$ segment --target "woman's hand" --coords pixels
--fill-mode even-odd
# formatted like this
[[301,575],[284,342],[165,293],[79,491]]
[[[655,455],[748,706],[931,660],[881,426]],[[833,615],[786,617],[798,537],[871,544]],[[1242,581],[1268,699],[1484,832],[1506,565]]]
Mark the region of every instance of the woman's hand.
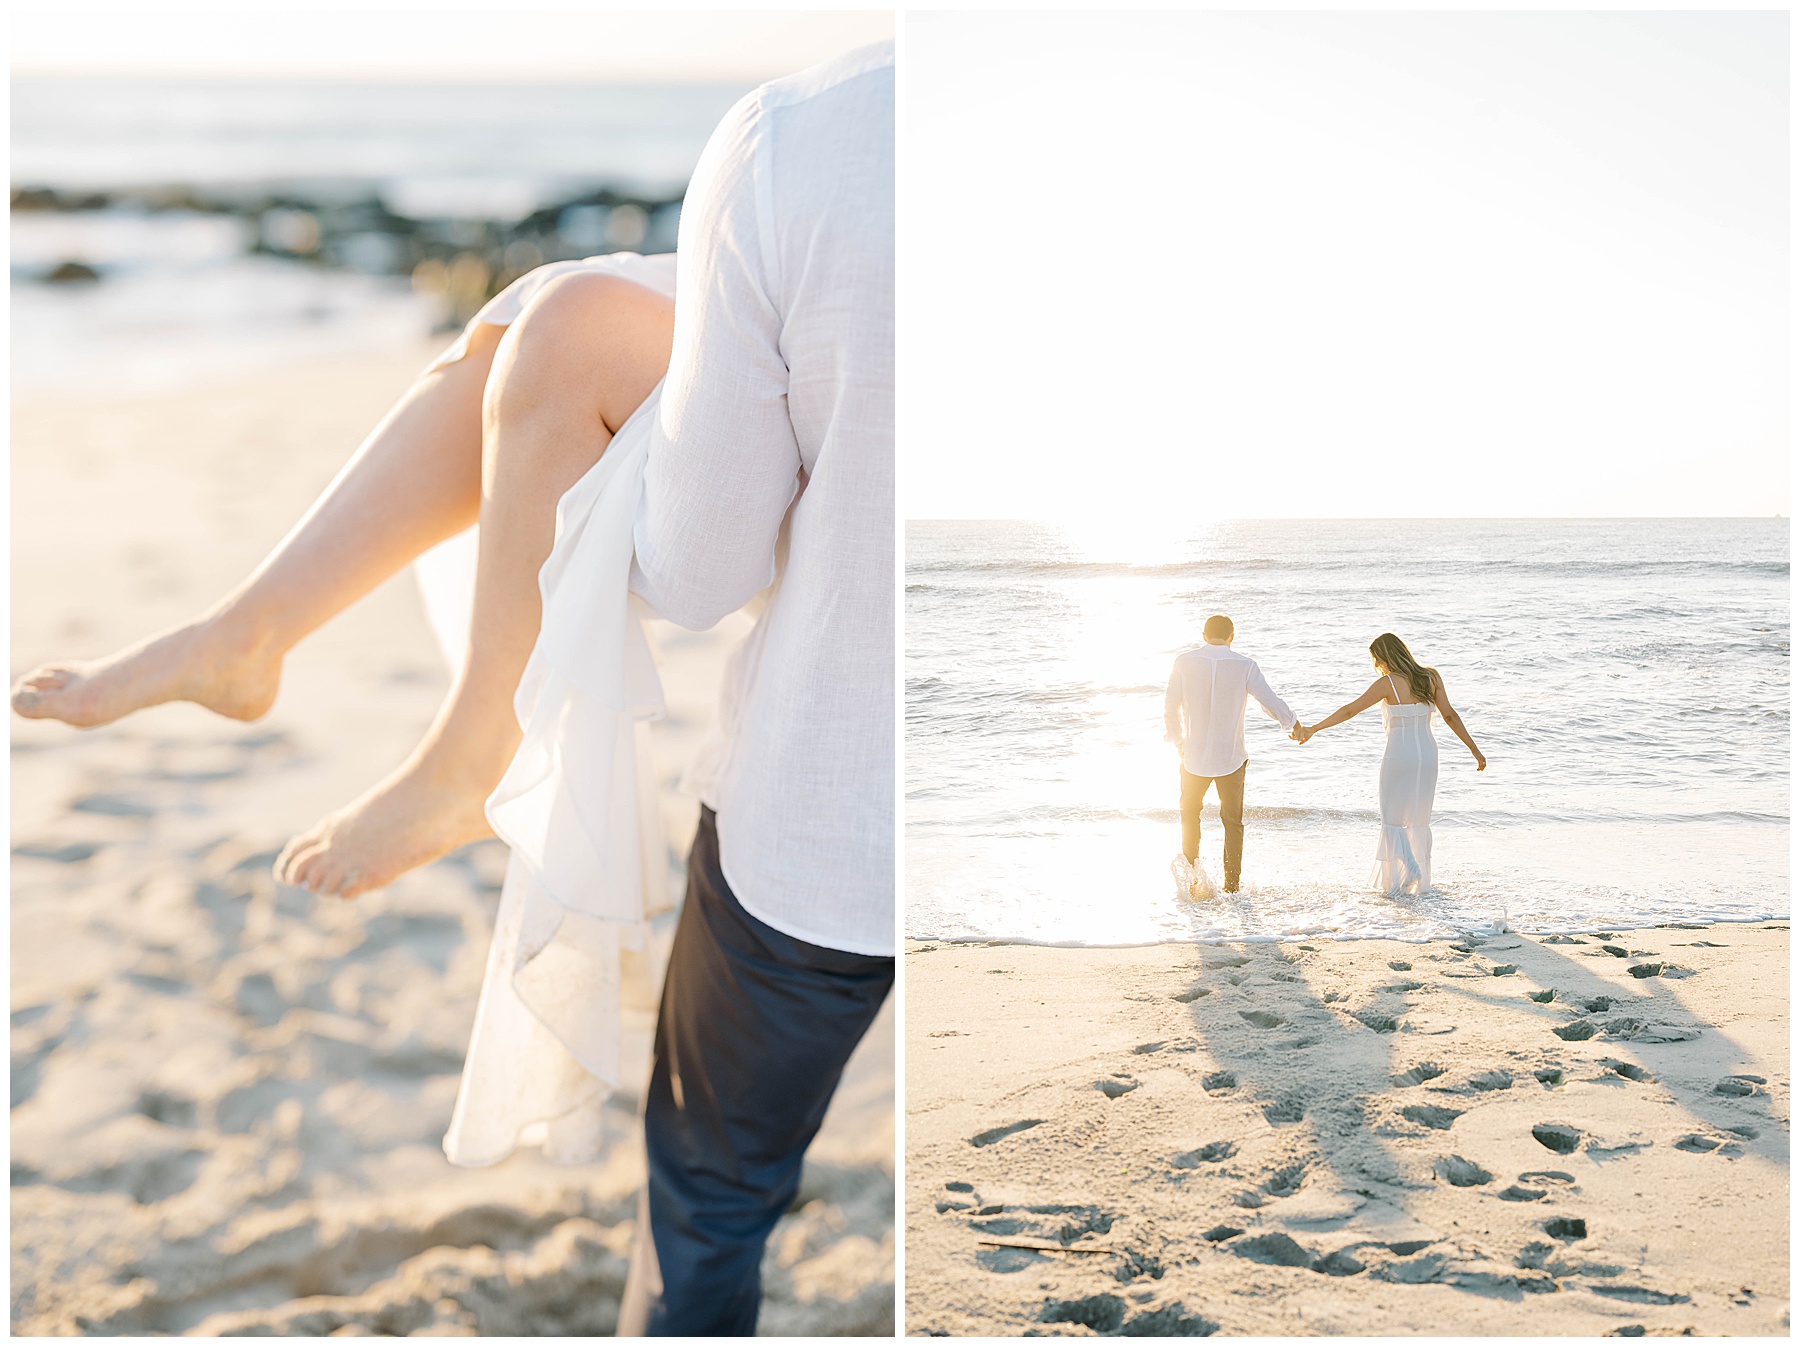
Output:
[[1297,720],[1290,733],[1290,737],[1298,744],[1305,744],[1312,735],[1313,731]]
[[1479,750],[1471,749],[1477,764],[1476,768],[1477,772],[1484,771],[1487,764],[1484,756]]

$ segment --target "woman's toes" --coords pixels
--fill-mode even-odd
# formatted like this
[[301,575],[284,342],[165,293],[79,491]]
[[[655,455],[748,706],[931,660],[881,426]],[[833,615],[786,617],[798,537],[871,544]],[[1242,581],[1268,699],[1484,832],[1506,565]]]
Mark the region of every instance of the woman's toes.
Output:
[[311,863],[319,848],[318,841],[308,835],[291,840],[278,858],[273,869],[278,882],[294,887],[310,887]]
[[27,711],[39,706],[44,697],[65,688],[74,678],[73,670],[47,668],[35,671],[21,680],[12,691],[10,700],[14,710]]

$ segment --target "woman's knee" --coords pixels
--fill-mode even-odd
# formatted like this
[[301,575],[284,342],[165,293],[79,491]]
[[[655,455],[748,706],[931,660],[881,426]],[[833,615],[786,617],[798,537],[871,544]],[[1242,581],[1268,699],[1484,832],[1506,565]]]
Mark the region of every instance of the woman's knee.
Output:
[[530,300],[515,322],[521,346],[530,347],[534,356],[547,359],[592,358],[636,351],[653,344],[665,329],[672,328],[672,301],[662,293],[616,275],[591,271],[574,271],[551,279]]
[[597,401],[604,416],[625,397],[633,408],[666,370],[672,330],[673,303],[662,293],[612,274],[577,270],[551,279],[529,301],[508,334],[509,356],[497,366],[503,370],[501,398],[522,394],[535,401],[546,395],[577,396]]

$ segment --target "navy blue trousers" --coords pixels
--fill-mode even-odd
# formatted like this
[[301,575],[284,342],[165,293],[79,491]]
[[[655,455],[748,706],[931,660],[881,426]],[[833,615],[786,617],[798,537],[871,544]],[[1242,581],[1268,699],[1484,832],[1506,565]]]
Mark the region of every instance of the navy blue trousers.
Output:
[[662,993],[644,1116],[649,1179],[640,1208],[639,1234],[619,1323],[620,1335],[753,1335],[761,1300],[760,1268],[766,1239],[797,1194],[804,1152],[819,1128],[848,1058],[881,1007],[894,979],[894,959],[851,954],[799,941],[761,922],[737,903],[720,868],[715,817],[704,808],[689,859],[687,892]]

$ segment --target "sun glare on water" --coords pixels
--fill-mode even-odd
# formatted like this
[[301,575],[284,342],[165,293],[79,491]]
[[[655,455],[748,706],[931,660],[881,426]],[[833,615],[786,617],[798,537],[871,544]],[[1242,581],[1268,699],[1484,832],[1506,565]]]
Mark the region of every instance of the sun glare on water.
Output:
[[1191,559],[1202,552],[1206,535],[1212,532],[1217,521],[1206,516],[1149,509],[1139,512],[1106,516],[1094,515],[1074,516],[1053,521],[1073,560],[1094,563],[1110,563],[1137,566],[1158,566]]

